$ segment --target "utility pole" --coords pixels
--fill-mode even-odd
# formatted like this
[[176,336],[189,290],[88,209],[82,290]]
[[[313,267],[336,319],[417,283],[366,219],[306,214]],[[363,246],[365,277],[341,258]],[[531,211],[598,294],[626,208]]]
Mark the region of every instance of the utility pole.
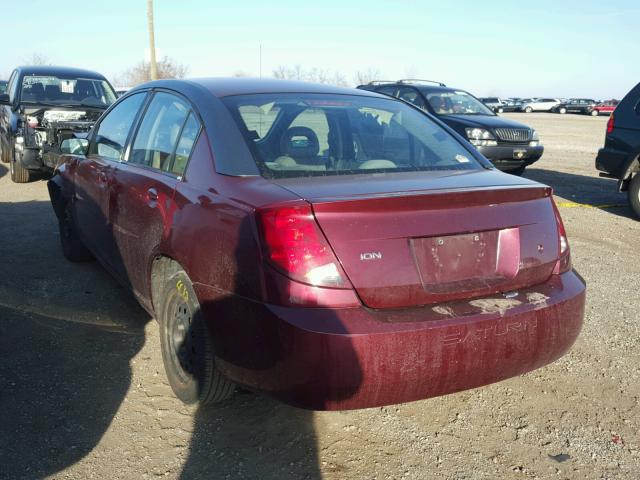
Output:
[[153,7],[153,0],[147,0],[147,17],[149,34],[150,48],[150,74],[151,80],[157,80],[158,78],[157,68],[155,47],[154,30]]

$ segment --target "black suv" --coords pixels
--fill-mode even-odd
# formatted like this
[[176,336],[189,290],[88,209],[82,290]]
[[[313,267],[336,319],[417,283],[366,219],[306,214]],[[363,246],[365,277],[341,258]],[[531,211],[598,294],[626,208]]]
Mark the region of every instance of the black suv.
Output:
[[591,114],[592,108],[596,105],[596,101],[592,99],[585,99],[573,98],[575,99],[570,99],[555,106],[551,109],[551,112],[563,114],[570,113],[574,113]]
[[396,82],[376,81],[358,87],[358,88],[377,92],[399,98],[414,105],[435,116],[471,143],[500,170],[518,175],[522,174],[527,166],[532,164],[542,156],[544,149],[535,130],[523,124],[498,116],[478,99],[466,91],[447,87],[443,83],[426,80],[405,79]]
[[27,182],[38,172],[51,172],[57,165],[60,153],[60,145],[64,139],[87,133],[99,117],[117,98],[113,88],[103,76],[95,72],[72,68],[45,66],[17,67],[10,76],[6,93],[0,93],[0,160],[10,164],[11,177],[14,182],[21,183]]
[[608,120],[604,146],[598,153],[595,164],[597,169],[601,171],[601,176],[618,179],[618,190],[623,191],[628,191],[628,197],[630,205],[635,214],[640,218],[640,83],[630,91],[618,105]]

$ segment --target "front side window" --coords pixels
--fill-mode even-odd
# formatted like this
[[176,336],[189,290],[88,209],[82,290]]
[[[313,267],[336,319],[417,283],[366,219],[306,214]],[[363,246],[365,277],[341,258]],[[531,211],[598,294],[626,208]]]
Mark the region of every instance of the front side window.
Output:
[[20,98],[22,103],[67,106],[77,106],[106,108],[116,101],[117,96],[106,80],[85,78],[33,75],[25,75],[22,81]]
[[138,93],[127,98],[113,108],[100,123],[97,128],[90,150],[90,154],[113,160],[120,160],[124,152],[125,144],[134,121],[146,95],[145,93]]
[[[397,100],[361,96],[309,94],[262,94],[233,96],[224,99],[242,132],[252,152],[257,165],[264,177],[271,178],[326,175],[359,174],[435,170],[471,170],[482,168],[469,151],[451,135],[422,113]],[[250,108],[264,110],[268,115],[270,109],[277,109],[278,113],[267,134],[262,136],[255,131],[256,123],[247,121],[243,112]]]
[[434,112],[438,115],[484,115],[495,116],[495,113],[484,104],[468,93],[463,91],[440,91],[427,93],[427,100]]

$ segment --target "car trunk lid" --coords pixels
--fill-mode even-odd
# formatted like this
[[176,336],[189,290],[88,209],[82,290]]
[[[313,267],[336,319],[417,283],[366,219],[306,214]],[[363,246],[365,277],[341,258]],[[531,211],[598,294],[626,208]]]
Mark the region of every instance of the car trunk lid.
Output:
[[421,305],[510,291],[543,282],[551,275],[559,254],[558,236],[550,188],[521,179],[494,172],[475,172],[464,174],[449,174],[388,176],[384,182],[377,178],[355,179],[326,182],[323,189],[318,178],[278,182],[312,204],[314,214],[343,268],[364,304],[372,308],[395,308]]

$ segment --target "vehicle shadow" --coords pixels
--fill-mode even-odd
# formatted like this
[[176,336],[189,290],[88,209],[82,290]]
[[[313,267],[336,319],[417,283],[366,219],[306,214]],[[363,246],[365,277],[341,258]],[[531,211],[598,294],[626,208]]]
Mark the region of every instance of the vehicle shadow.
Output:
[[76,463],[94,449],[108,428],[129,389],[132,375],[129,361],[144,345],[143,327],[149,318],[96,263],[72,264],[66,261],[60,252],[56,220],[49,202],[34,201],[18,203],[0,203],[0,243],[3,255],[0,277],[0,409],[0,478],[21,479],[40,478],[54,474]]
[[0,163],[0,178],[1,178],[6,175],[9,171],[9,170],[4,164]]
[[600,208],[612,214],[629,218],[635,218],[629,206],[626,192],[617,192],[617,180],[603,177],[595,177],[530,167],[525,170],[524,177],[550,186],[554,189],[554,194],[569,202],[577,203]]
[[[76,464],[96,448],[102,458],[115,454],[110,447],[98,446],[113,420],[131,389],[132,373],[131,361],[145,345],[145,324],[152,319],[137,303],[97,262],[71,263],[64,258],[60,250],[56,217],[48,201],[0,203],[0,240],[3,250],[0,277],[0,469],[0,478],[29,479],[52,476]],[[176,414],[185,430],[192,431],[186,459],[178,476],[187,480],[207,478],[320,479],[321,475],[312,412],[291,407],[265,396],[242,390],[223,403],[197,409],[192,419]],[[258,348],[262,341],[283,342],[284,352],[290,347],[275,329],[271,331],[272,338],[264,339],[269,329],[258,329],[253,336],[255,343],[246,348]],[[228,298],[205,306],[212,310],[238,308]],[[132,437],[126,449],[140,454],[143,440]],[[147,427],[162,435],[162,418],[151,421]],[[324,372],[320,367],[308,381],[322,383]],[[250,266],[238,253],[239,276]],[[151,466],[130,466],[146,470],[131,472],[138,479]],[[358,360],[353,352],[351,371],[359,372]],[[106,466],[101,464],[86,467],[103,473]],[[259,368],[267,370],[276,366],[263,361]],[[250,330],[255,327],[250,318],[243,328]],[[174,446],[167,446],[167,455],[175,455]],[[343,391],[341,399],[354,392]],[[156,365],[163,378],[162,365]]]
[[[240,372],[250,385],[261,384],[277,398],[285,398],[294,403],[309,405],[322,409],[349,399],[358,391],[362,378],[362,371],[351,341],[346,339],[340,349],[341,361],[338,367],[329,346],[324,344],[324,339],[310,335],[298,336],[272,316],[262,304],[244,301],[240,296],[229,296],[201,305],[210,324],[214,338],[224,335],[227,342],[216,350],[217,362],[225,368]],[[180,476],[184,480],[197,480],[206,478],[279,479],[321,479],[313,411],[291,407],[262,394],[251,393],[241,388],[239,393],[224,403],[199,408],[194,419],[194,431],[190,442],[189,455]],[[246,279],[256,277],[256,263],[237,247],[232,271],[236,271],[233,291],[241,293],[246,286]],[[334,333],[339,334],[347,331],[335,315],[325,321],[334,324]],[[254,227],[245,219],[238,228],[248,235]],[[307,393],[299,394],[297,387],[304,387]],[[330,382],[339,388],[325,388]],[[314,327],[309,318],[309,329]]]

